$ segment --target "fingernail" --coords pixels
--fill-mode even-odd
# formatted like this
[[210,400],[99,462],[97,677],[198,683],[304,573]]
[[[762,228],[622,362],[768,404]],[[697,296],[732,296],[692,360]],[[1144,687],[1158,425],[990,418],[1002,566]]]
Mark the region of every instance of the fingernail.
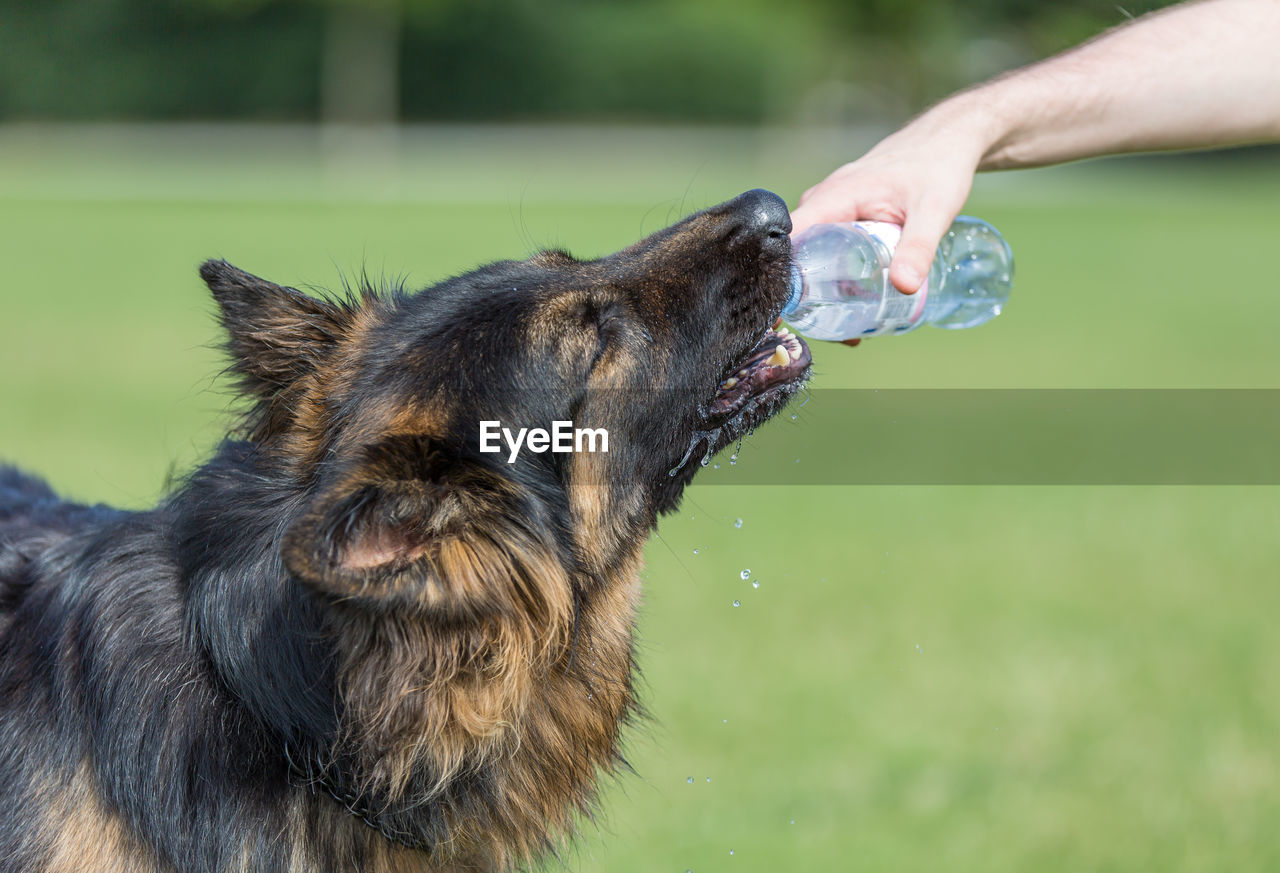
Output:
[[910,294],[914,293],[919,288],[923,281],[919,274],[913,269],[909,268],[903,268],[900,272],[901,277],[907,286],[907,289],[902,289],[903,293]]

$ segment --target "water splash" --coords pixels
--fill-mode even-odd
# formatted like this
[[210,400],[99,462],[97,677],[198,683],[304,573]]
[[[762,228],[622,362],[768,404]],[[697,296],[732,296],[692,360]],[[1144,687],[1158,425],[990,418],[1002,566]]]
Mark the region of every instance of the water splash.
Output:
[[706,441],[706,450],[699,463],[704,467],[708,466],[714,453],[714,448],[721,435],[721,429],[717,428],[709,432],[699,432],[694,434],[684,454],[674,467],[668,471],[668,477],[675,477],[686,465],[693,456],[695,451],[702,442]]
[[736,607],[740,607],[740,600],[735,599],[732,603],[733,607],[738,608]]
[[748,569],[743,569],[740,573],[740,578],[745,581],[750,578],[752,572]]
[[737,518],[734,523],[734,527],[738,529],[742,527],[744,522],[742,518]]
[[720,428],[708,433],[706,451],[699,464],[704,468],[709,465],[714,452],[715,445],[719,439],[721,431]]
[[694,435],[691,440],[686,451],[676,466],[668,472],[669,477],[675,477],[686,464],[692,456],[694,451],[703,438],[703,435],[699,433]]

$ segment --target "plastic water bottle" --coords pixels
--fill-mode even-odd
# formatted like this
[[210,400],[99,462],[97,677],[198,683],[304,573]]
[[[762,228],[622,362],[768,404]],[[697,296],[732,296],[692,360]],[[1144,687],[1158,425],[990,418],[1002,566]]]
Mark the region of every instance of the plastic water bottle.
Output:
[[1012,288],[1013,262],[1011,250],[996,229],[979,219],[960,215],[942,238],[925,283],[914,295],[901,294],[889,281],[888,268],[902,228],[892,223],[869,221],[811,226],[793,239],[792,294],[781,315],[794,329],[809,338],[831,341],[905,333],[925,324],[951,329],[977,326],[1000,314]]

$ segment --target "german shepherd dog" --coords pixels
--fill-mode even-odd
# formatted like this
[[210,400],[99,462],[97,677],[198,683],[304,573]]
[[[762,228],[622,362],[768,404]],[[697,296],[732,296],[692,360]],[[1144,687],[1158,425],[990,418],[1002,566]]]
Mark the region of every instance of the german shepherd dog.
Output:
[[[580,815],[591,814],[597,778],[620,767],[619,730],[635,716],[633,634],[642,546],[660,514],[674,509],[704,450],[716,450],[776,412],[808,375],[810,355],[800,339],[771,329],[789,292],[791,219],[780,197],[754,190],[682,221],[612,256],[582,262],[559,250],[490,265],[413,294],[367,288],[320,300],[211,260],[200,271],[217,302],[246,411],[238,429],[158,507],[142,513],[68,503],[31,475],[0,467],[0,872],[219,873],[226,871],[499,871],[527,865],[565,846]],[[609,432],[608,452],[496,454],[480,450],[480,421],[514,426],[568,422]]]

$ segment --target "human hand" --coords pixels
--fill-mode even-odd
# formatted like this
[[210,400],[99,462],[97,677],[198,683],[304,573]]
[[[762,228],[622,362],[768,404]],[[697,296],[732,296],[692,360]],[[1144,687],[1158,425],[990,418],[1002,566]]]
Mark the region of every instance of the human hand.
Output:
[[903,293],[914,293],[925,280],[941,238],[967,200],[983,149],[976,135],[968,146],[955,127],[926,115],[880,142],[862,157],[835,170],[825,180],[807,190],[792,213],[793,236],[814,224],[863,220],[880,220],[902,225],[904,230],[890,266],[889,279]]

